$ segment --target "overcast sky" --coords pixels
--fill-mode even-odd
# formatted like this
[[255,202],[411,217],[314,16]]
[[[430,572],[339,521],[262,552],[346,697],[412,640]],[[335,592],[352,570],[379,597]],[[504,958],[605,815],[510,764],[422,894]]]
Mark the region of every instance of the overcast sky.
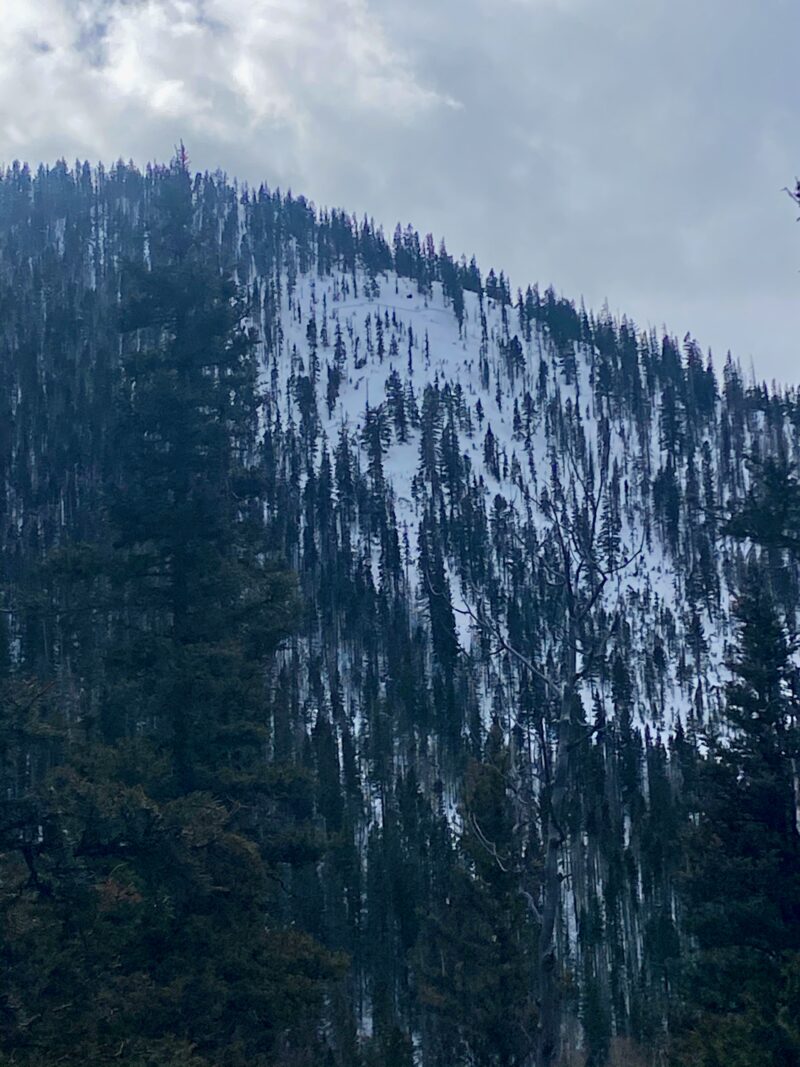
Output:
[[800,169],[800,0],[0,0],[0,162],[72,160],[167,159],[183,137],[193,164],[304,193],[315,202],[371,214],[391,232],[397,220],[445,237],[451,253],[475,253],[483,269],[505,268],[514,286],[538,281],[598,309],[606,299],[612,310],[681,335],[688,330],[721,361],[728,348],[759,376],[800,383],[800,223],[783,189]]

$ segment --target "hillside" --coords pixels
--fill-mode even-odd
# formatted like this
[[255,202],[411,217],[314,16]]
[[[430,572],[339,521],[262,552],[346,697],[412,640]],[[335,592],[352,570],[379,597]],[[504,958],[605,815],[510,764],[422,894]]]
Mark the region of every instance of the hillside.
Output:
[[46,1064],[56,1041],[65,1062],[108,1062],[176,1064],[506,1065],[586,1060],[587,1064],[666,1062],[669,1033],[686,1025],[685,977],[705,943],[692,918],[692,826],[706,826],[710,803],[698,784],[732,735],[729,658],[742,653],[738,594],[760,584],[790,648],[798,606],[798,560],[791,550],[732,535],[725,521],[752,498],[763,458],[794,464],[800,455],[798,394],[746,383],[731,356],[715,365],[694,340],[652,335],[534,286],[518,289],[406,227],[389,238],[371,222],[262,187],[251,191],[217,175],[190,176],[180,159],[169,168],[11,168],[0,182],[0,336],[3,605],[4,922],[13,931],[0,1048],[23,1050],[22,1064]]

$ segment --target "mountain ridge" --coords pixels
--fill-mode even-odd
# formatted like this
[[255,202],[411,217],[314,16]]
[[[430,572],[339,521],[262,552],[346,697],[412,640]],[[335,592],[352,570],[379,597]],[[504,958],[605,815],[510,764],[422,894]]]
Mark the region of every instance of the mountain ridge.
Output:
[[[179,854],[176,867],[192,891],[125,851],[146,823],[181,826],[180,842],[232,851],[219,894],[239,908],[239,872],[258,856],[265,891],[213,943],[218,953],[237,922],[255,944],[260,924],[277,938],[271,949],[289,977],[252,1027],[237,1015],[239,960],[196,1001],[168,1012],[198,976],[187,967],[150,1002],[147,963],[119,1000],[94,976],[115,1017],[141,1001],[144,1030],[164,1011],[176,1065],[222,1065],[332,1062],[340,1067],[555,1064],[563,1052],[599,1066],[637,1042],[637,1063],[663,1062],[670,1026],[687,1004],[678,991],[698,942],[685,885],[692,828],[702,822],[699,780],[729,731],[729,658],[740,637],[736,601],[756,568],[792,643],[800,594],[798,559],[730,534],[725,520],[750,494],[747,460],[800,461],[798,393],[747,385],[730,357],[719,377],[691,337],[682,345],[532,287],[512,293],[508,281],[399,226],[391,241],[367,220],[208,174],[191,176],[182,155],[168,167],[9,169],[0,182],[0,285],[3,417],[3,669],[14,707],[26,708],[28,678],[57,703],[50,732],[20,725],[4,741],[4,791],[14,811],[1,852],[17,887],[8,906],[44,961],[51,958],[17,907],[48,907],[47,877],[68,902],[94,886],[102,907],[88,915],[114,938],[144,899],[160,922],[176,914],[172,938],[217,927],[191,910],[221,875]],[[301,605],[291,628],[288,593],[269,641],[236,621],[267,566],[292,569]],[[203,1030],[217,989],[232,990],[225,1004],[248,1038],[227,1044],[225,1019]],[[83,1037],[66,1056],[110,1055],[111,1038]],[[173,545],[206,536],[210,573]],[[195,484],[203,522],[178,525]],[[48,799],[63,760],[66,801]],[[161,663],[169,692],[161,696],[147,674]],[[25,1021],[9,1025],[7,1045],[27,1038]],[[206,680],[208,707],[181,670]],[[216,696],[226,672],[247,687]],[[288,1021],[280,1012],[296,995],[304,1006]],[[152,582],[142,562],[152,556],[163,569]],[[171,671],[191,697],[174,697]],[[217,641],[194,634],[205,620]],[[74,1034],[95,1026],[77,1015]],[[164,549],[152,516],[165,523]],[[228,526],[216,529],[214,501]]]

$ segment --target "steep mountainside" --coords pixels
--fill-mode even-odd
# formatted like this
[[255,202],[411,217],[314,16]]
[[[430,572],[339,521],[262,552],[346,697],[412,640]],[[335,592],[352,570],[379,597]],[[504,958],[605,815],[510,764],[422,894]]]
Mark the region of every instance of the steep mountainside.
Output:
[[[101,593],[116,581],[74,564],[86,545],[120,545],[108,532],[117,492],[136,484],[116,424],[139,401],[128,369],[162,319],[130,333],[130,272],[181,261],[181,233],[240,288],[242,324],[256,346],[258,423],[245,460],[258,492],[225,475],[227,490],[251,494],[260,558],[284,562],[297,575],[300,609],[290,634],[268,658],[261,757],[270,768],[296,768],[308,794],[281,792],[281,801],[325,843],[318,852],[284,851],[274,861],[270,922],[302,930],[348,963],[307,1029],[317,1043],[302,1062],[442,1065],[549,1063],[535,1036],[549,1025],[545,930],[549,907],[558,977],[558,1032],[597,1065],[629,1039],[660,1049],[683,956],[691,949],[680,885],[695,768],[724,721],[725,661],[735,636],[731,605],[753,559],[753,547],[723,535],[723,519],[748,493],[750,458],[800,459],[798,395],[745,383],[730,356],[717,370],[693,340],[657,336],[534,287],[520,290],[407,228],[388,240],[375,225],[288,195],[168,168],[98,170],[60,165],[33,175],[16,165],[0,181],[0,340],[4,677],[38,679],[58,701],[72,744],[88,744],[113,686],[114,643],[126,624],[159,634],[164,606],[145,616],[129,598],[124,621],[107,613]],[[5,742],[6,797],[20,805],[64,755],[30,759],[32,742]],[[782,615],[793,632],[798,598],[798,568],[782,551],[762,559]],[[105,746],[159,736],[154,715],[142,713],[102,740]],[[185,229],[170,230],[170,209],[158,196],[177,177],[187,198]],[[98,594],[85,611],[76,602],[95,582]]]
[[[582,319],[565,303],[529,290],[526,297],[466,291],[456,308],[435,280],[428,291],[392,271],[373,276],[358,268],[355,273],[302,274],[287,288],[285,274],[274,279],[250,274],[257,293],[271,292],[258,323],[265,338],[264,382],[269,394],[269,437],[286,461],[286,478],[298,464],[295,567],[307,570],[300,543],[316,530],[315,517],[298,506],[336,456],[347,457],[355,502],[350,533],[357,557],[370,562],[375,588],[390,577],[426,617],[425,601],[439,594],[453,606],[459,648],[473,666],[470,697],[485,724],[496,702],[508,715],[520,700],[515,665],[484,653],[479,615],[486,605],[500,636],[532,660],[544,664],[557,646],[552,589],[536,555],[549,526],[539,498],[558,482],[579,514],[601,498],[596,527],[598,563],[612,576],[602,598],[604,609],[622,618],[585,690],[612,707],[612,667],[619,657],[625,664],[636,723],[669,732],[677,721],[712,718],[718,704],[730,582],[742,563],[732,545],[716,539],[720,510],[745,490],[745,458],[764,444],[763,413],[753,404],[744,412],[738,371],[729,362],[720,396],[713,368],[687,340],[684,363],[675,342],[637,339],[632,325]],[[424,539],[435,542],[445,569],[445,583],[435,587],[422,560]],[[792,424],[780,420],[777,429],[792,456],[798,446]],[[549,324],[561,313],[573,330],[564,342]],[[331,498],[341,508],[347,490],[334,476]]]

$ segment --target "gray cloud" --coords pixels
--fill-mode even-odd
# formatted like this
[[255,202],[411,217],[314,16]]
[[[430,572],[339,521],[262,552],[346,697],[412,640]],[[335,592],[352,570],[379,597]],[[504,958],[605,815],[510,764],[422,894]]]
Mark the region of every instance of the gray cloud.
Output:
[[165,158],[183,136],[195,165],[294,188],[317,200],[368,212],[391,227],[398,218],[446,237],[451,252],[476,252],[483,265],[506,268],[515,284],[551,281],[568,295],[632,315],[643,326],[665,322],[680,335],[689,330],[721,356],[728,347],[762,375],[793,379],[800,324],[800,232],[782,188],[800,167],[800,115],[793,101],[800,9],[794,0],[606,0],[405,0],[204,0],[7,0],[0,46],[0,158]]

